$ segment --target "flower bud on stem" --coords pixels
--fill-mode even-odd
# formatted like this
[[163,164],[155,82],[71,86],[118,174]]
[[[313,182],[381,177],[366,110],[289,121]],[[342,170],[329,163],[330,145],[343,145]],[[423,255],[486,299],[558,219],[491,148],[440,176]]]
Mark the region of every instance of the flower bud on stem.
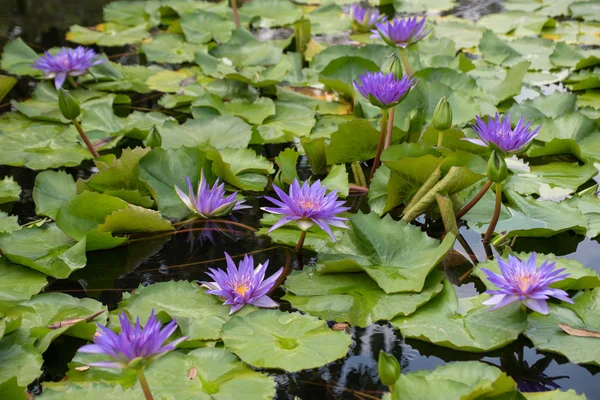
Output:
[[502,198],[502,182],[497,182],[496,185],[496,197],[494,213],[492,219],[483,239],[483,244],[487,246],[490,242],[494,231],[498,222],[501,210]]
[[234,22],[237,30],[238,29],[240,28],[239,16],[237,6],[237,0],[231,0],[231,7],[233,12]]
[[371,180],[373,177],[375,172],[379,166],[380,162],[381,154],[383,150],[386,138],[387,121],[388,115],[388,109],[382,109],[382,115],[381,126],[380,137],[375,157],[370,176]]
[[141,386],[145,396],[146,400],[154,400],[153,396],[152,395],[147,381],[145,376],[144,369],[145,368],[137,368],[136,371],[138,380]]
[[96,159],[100,156],[99,155],[94,146],[89,140],[83,129],[76,119],[73,119],[72,122],[76,128],[89,150],[95,159]]

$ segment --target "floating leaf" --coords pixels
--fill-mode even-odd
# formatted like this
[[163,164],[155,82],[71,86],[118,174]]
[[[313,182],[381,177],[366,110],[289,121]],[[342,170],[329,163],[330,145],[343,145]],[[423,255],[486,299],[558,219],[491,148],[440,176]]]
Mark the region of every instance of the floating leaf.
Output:
[[[295,6],[292,2],[285,0],[255,0],[245,4],[239,9],[240,15],[246,15],[252,22],[252,26],[264,28],[271,28],[279,26],[283,26],[292,24],[302,18],[303,13],[301,9]],[[254,16],[258,21],[254,23]]]
[[13,232],[22,229],[18,222],[18,216],[10,216],[6,213],[0,210],[0,234],[9,234]]
[[182,30],[188,43],[206,43],[214,40],[221,43],[226,42],[231,38],[232,31],[236,28],[232,20],[212,12],[199,10],[197,12],[183,16],[180,22]]
[[262,124],[258,128],[258,132],[259,138],[253,137],[252,142],[265,143],[279,143],[292,141],[296,138],[307,136],[310,134],[311,130],[315,124],[315,110],[303,104],[277,101],[275,104],[276,111],[274,116],[266,118]]
[[202,50],[202,47],[196,44],[187,43],[184,36],[180,34],[170,33],[162,33],[143,43],[141,49],[146,55],[149,61],[161,63],[171,63],[175,64],[194,61],[196,51]]
[[0,313],[5,312],[11,307],[23,301],[29,300],[32,296],[40,292],[47,285],[47,280],[45,275],[27,268],[12,263],[5,257],[0,257],[0,275],[2,278],[0,281]]
[[451,248],[455,239],[452,234],[447,235],[442,243],[430,238],[417,227],[401,222],[393,221],[391,217],[387,216],[381,219],[374,213],[368,214],[358,214],[351,217],[349,222],[351,229],[345,233],[339,244],[320,250],[319,262],[323,263],[322,272],[326,272],[330,266],[340,272],[347,268],[352,271],[363,270],[387,293],[408,292],[418,292],[422,290],[428,275]]
[[0,204],[9,203],[14,202],[19,200],[21,189],[18,183],[14,181],[13,177],[6,177],[0,181]]
[[228,58],[236,66],[261,66],[277,64],[281,58],[282,54],[281,49],[268,42],[262,42],[258,40],[248,31],[241,29],[233,30],[232,39],[223,45],[217,47],[211,51],[212,55],[218,58]]
[[494,311],[490,311],[489,307],[480,303],[490,296],[485,294],[474,297],[457,299],[455,288],[446,280],[442,293],[420,308],[413,315],[396,317],[392,322],[393,326],[399,329],[403,336],[426,341],[442,346],[462,351],[485,352],[500,348],[516,340],[528,327],[526,314],[522,312],[516,303]]
[[2,101],[15,85],[18,81],[16,78],[10,76],[0,75],[0,101]]
[[332,61],[321,71],[319,80],[328,87],[344,95],[354,98],[356,93],[353,83],[358,77],[368,71],[375,72],[379,71],[379,66],[372,61],[361,57],[342,57]]
[[42,356],[32,345],[23,343],[19,340],[19,335],[13,334],[4,337],[0,342],[0,384],[1,384],[15,377],[18,385],[23,388],[29,384],[42,373],[41,369],[43,361]]
[[172,149],[184,146],[189,147],[198,147],[224,149],[245,149],[250,140],[252,132],[252,127],[241,119],[228,115],[206,117],[199,119],[190,119],[180,126],[177,122],[168,122],[158,129],[162,139],[162,147],[166,149]]
[[42,75],[42,71],[31,67],[39,58],[38,54],[20,38],[16,38],[16,39],[6,44],[3,51],[1,59],[0,68],[12,74],[19,75],[25,75],[38,76]]
[[159,10],[160,6],[158,2],[138,2],[117,1],[107,4],[103,9],[104,20],[118,23],[124,25],[141,25],[147,23],[151,26],[157,26],[160,22],[160,15]]
[[72,176],[63,171],[44,171],[36,176],[32,195],[36,206],[36,214],[46,216],[55,219],[59,208],[72,198],[76,196],[77,192],[76,186]]
[[338,274],[320,274],[311,269],[306,269],[302,271],[295,271],[286,279],[285,288],[290,292],[283,299],[289,301],[293,307],[311,315],[319,317],[325,320],[331,320],[364,327],[381,320],[389,320],[400,314],[408,316],[442,290],[442,271],[434,271],[429,275],[421,292],[417,293],[406,293],[386,294],[366,273]]
[[133,27],[111,22],[98,25],[92,29],[76,25],[71,26],[69,31],[66,36],[67,40],[78,44],[87,45],[95,44],[99,46],[110,47],[123,46],[129,44],[135,44],[140,42],[150,36],[145,24],[138,25]]
[[351,342],[350,336],[343,332],[330,330],[326,322],[314,317],[297,313],[283,313],[277,310],[259,310],[244,316],[234,317],[223,326],[223,340],[227,349],[239,356],[243,361],[257,368],[275,368],[293,372],[322,366],[337,359],[344,357]]
[[587,164],[580,166],[576,163],[557,162],[536,166],[531,166],[528,172],[523,171],[510,175],[503,187],[523,195],[540,194],[540,190],[543,185],[548,185],[552,188],[561,188],[568,189],[568,193],[573,193],[582,185],[598,173],[596,169],[592,164]]
[[268,181],[267,176],[275,172],[272,163],[262,156],[258,155],[251,149],[231,149],[227,148],[219,152],[215,151],[210,151],[207,157],[213,161],[212,171],[215,175],[221,178],[226,182],[239,189],[246,190],[263,191]]
[[596,288],[590,291],[581,292],[573,298],[575,304],[562,303],[558,305],[549,303],[549,315],[544,315],[533,313],[529,315],[530,328],[524,333],[539,350],[562,354],[574,363],[600,365],[600,349],[596,338],[572,336],[560,328],[558,324],[565,324],[575,329],[585,329],[595,331],[600,330],[600,288]]

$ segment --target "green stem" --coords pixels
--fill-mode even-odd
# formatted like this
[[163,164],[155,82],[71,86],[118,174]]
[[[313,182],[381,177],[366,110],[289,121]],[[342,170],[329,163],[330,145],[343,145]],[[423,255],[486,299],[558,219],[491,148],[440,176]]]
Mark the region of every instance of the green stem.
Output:
[[386,109],[382,109],[382,113],[381,128],[380,137],[375,157],[370,176],[370,179],[372,179],[376,170],[379,166],[380,162],[381,154],[383,150],[386,137],[388,110]]
[[96,159],[100,156],[99,155],[94,146],[89,140],[83,129],[76,119],[75,118],[72,122],[76,128],[89,150],[95,159]]
[[140,384],[144,393],[146,400],[154,400],[144,373],[144,369],[142,368],[138,368],[137,371],[137,377]]
[[69,83],[70,83],[73,88],[78,88],[79,86],[76,82],[72,75],[67,75],[67,79]]
[[501,209],[502,199],[502,183],[496,183],[496,197],[494,213],[491,221],[487,231],[483,239],[483,245],[489,245],[490,241],[499,219]]
[[238,11],[237,6],[237,1],[235,0],[231,0],[231,6],[233,13],[234,20],[236,28],[237,29],[241,28],[240,27],[240,24]]
[[443,145],[444,132],[445,131],[442,130],[438,131],[438,138],[437,147],[442,147]]
[[489,189],[493,183],[492,181],[488,180],[485,185],[479,193],[466,205],[457,213],[456,218],[459,219],[475,206],[485,194]]
[[392,107],[389,112],[387,127],[387,133],[385,142],[384,149],[386,149],[390,146],[392,137],[393,126],[394,120],[395,109],[396,108]]
[[297,253],[301,253],[300,252],[303,246],[306,236],[306,231],[302,231],[298,242],[295,250],[296,250]]
[[391,385],[387,387],[391,390],[390,391],[391,399],[394,399],[395,385]]
[[408,58],[407,56],[406,49],[404,48],[400,48],[400,52],[402,61],[407,75],[412,75],[412,72],[408,62]]

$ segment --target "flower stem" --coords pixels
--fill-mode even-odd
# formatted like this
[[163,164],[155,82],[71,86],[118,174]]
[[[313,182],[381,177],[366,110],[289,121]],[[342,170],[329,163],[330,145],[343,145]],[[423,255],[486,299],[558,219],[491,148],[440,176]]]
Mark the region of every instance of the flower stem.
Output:
[[306,236],[306,231],[302,231],[298,242],[295,250],[296,250],[297,253],[301,253],[300,252],[303,246]]
[[407,75],[412,75],[412,72],[408,62],[408,58],[407,56],[406,49],[404,48],[400,48],[401,58]]
[[83,129],[76,119],[73,119],[72,122],[76,128],[89,150],[95,159],[99,157],[99,155],[94,146],[89,140]]
[[492,235],[496,227],[500,215],[502,200],[502,183],[496,183],[496,197],[494,213],[491,221],[487,231],[483,239],[483,245],[489,245]]
[[375,157],[370,176],[370,179],[372,179],[376,170],[379,167],[381,154],[382,153],[386,137],[388,110],[386,109],[382,109],[382,113],[381,128],[380,137]]
[[237,1],[235,0],[231,0],[231,6],[233,13],[234,20],[236,28],[237,29],[241,28],[240,27],[239,16],[237,6]]
[[152,395],[147,381],[144,372],[144,368],[138,368],[137,371],[137,377],[140,384],[144,393],[146,400],[152,400],[154,399]]
[[67,75],[67,79],[69,83],[70,83],[73,88],[78,88],[79,86],[76,82],[72,75]]
[[386,149],[390,146],[392,137],[393,126],[394,120],[395,109],[396,108],[392,107],[389,112],[388,120],[387,125],[387,133],[385,142],[384,149]]
[[439,130],[438,133],[438,138],[437,147],[442,147],[443,145],[444,132],[443,130]]
[[475,206],[490,188],[493,182],[489,180],[487,182],[480,192],[466,205],[456,214],[456,218],[459,219]]

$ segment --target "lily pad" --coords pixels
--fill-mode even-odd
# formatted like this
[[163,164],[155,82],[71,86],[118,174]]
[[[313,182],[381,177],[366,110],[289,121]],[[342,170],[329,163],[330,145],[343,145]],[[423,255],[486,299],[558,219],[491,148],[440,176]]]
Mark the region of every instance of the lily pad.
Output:
[[213,49],[210,53],[217,58],[228,58],[236,66],[258,66],[273,65],[278,63],[282,56],[282,50],[268,41],[262,42],[258,40],[249,32],[243,29],[237,29],[233,31],[231,39],[226,43]]
[[4,212],[0,210],[0,234],[9,234],[13,232],[22,229],[18,222],[18,216],[11,216]]
[[151,39],[144,42],[141,47],[142,50],[146,55],[149,61],[161,63],[171,63],[175,64],[194,61],[196,51],[202,50],[202,47],[197,44],[187,43],[183,34],[168,33],[164,33],[156,36]]
[[322,249],[319,254],[319,262],[323,264],[319,272],[327,272],[330,267],[340,272],[347,268],[352,271],[364,270],[387,294],[401,292],[418,292],[422,290],[426,279],[429,274],[452,247],[455,239],[451,233],[441,243],[429,237],[417,227],[401,222],[394,221],[389,215],[381,219],[374,213],[366,214],[361,213],[351,217],[349,223],[351,230],[347,231],[339,244]]
[[[302,18],[303,13],[301,9],[288,0],[254,0],[254,1],[246,3],[239,9],[240,15],[246,15],[251,21],[253,27],[270,28],[292,24]],[[256,21],[253,20],[256,16]]]
[[0,204],[11,203],[19,200],[21,189],[18,183],[14,181],[13,177],[6,177],[0,181]]
[[267,176],[275,172],[272,163],[262,156],[257,154],[251,149],[231,149],[227,148],[219,152],[211,150],[208,154],[208,158],[213,161],[212,170],[215,175],[236,188],[244,190],[263,191],[268,182]]
[[595,167],[591,164],[587,164],[580,166],[576,163],[557,162],[536,166],[531,166],[528,172],[522,171],[511,175],[505,183],[504,188],[511,190],[523,195],[539,194],[543,184],[551,187],[549,188],[562,188],[567,189],[567,193],[573,193],[582,185],[593,177],[598,173]]
[[236,354],[245,362],[257,368],[274,368],[292,372],[319,367],[345,356],[351,343],[351,337],[345,333],[329,329],[326,322],[314,317],[297,313],[283,313],[277,310],[259,310],[242,317],[234,317],[223,326],[223,339],[226,348]]
[[199,10],[196,13],[184,15],[180,21],[182,30],[188,43],[206,43],[214,40],[221,43],[226,42],[231,38],[232,32],[235,28],[234,22],[230,19],[213,12]]
[[2,53],[0,68],[12,74],[19,75],[25,75],[38,76],[42,75],[42,71],[33,68],[30,66],[39,59],[39,55],[20,38],[16,38],[16,39],[6,44]]
[[596,288],[590,291],[581,292],[573,298],[575,302],[574,304],[561,303],[560,305],[549,304],[549,315],[544,315],[533,313],[529,315],[530,328],[524,333],[538,349],[561,354],[568,358],[572,363],[600,365],[600,349],[597,345],[598,338],[572,336],[568,334],[557,325],[564,324],[576,329],[585,329],[595,331],[600,331],[600,288]]
[[65,234],[56,224],[52,223],[39,228],[35,227],[20,230],[8,235],[0,235],[0,249],[6,258],[15,263],[20,264],[57,278],[66,278],[75,270],[83,268],[86,264],[86,242],[84,237],[79,241],[74,240]]
[[401,375],[394,385],[395,389],[393,400],[407,399],[424,400],[439,398],[461,400],[465,399],[510,398],[510,394],[516,392],[516,382],[501,370],[488,364],[476,361],[467,361],[465,362],[457,362],[440,366],[432,371],[422,370]]
[[443,272],[435,270],[429,275],[421,292],[417,293],[406,293],[386,294],[366,273],[336,274],[320,274],[311,269],[306,269],[302,271],[294,271],[286,280],[285,287],[290,293],[286,294],[282,299],[289,301],[293,307],[311,315],[338,322],[347,322],[352,325],[364,327],[381,320],[389,320],[400,314],[408,316],[442,290]]
[[76,25],[71,26],[69,31],[66,36],[67,40],[78,44],[87,45],[95,44],[99,46],[110,47],[123,46],[129,44],[136,44],[149,37],[150,35],[145,24],[138,25],[133,27],[112,22],[108,22],[96,26],[92,29]]
[[445,281],[442,293],[420,308],[413,315],[402,317],[397,317],[392,321],[392,325],[400,330],[403,336],[433,343],[440,346],[462,351],[479,352],[485,352],[500,348],[516,340],[528,327],[526,314],[521,311],[519,305],[515,303],[491,312],[489,306],[480,304],[490,296],[485,294],[474,297],[457,299],[456,292],[451,283]]
[[32,345],[23,343],[19,340],[19,335],[13,334],[4,337],[0,342],[0,384],[1,384],[15,377],[18,385],[23,388],[29,384],[42,373],[41,369],[43,361],[42,356]]
[[172,149],[184,146],[189,147],[198,147],[224,149],[228,148],[235,149],[246,148],[250,140],[252,132],[252,127],[241,119],[228,115],[217,115],[219,116],[206,117],[199,119],[190,119],[180,126],[177,122],[168,122],[158,129],[162,139],[162,147],[166,149]]
[[45,275],[36,271],[12,263],[5,257],[0,257],[0,274],[3,278],[0,281],[0,312],[5,312],[11,307],[23,301],[29,300],[32,296],[40,292],[47,284],[47,279]]
[[75,196],[77,191],[75,182],[72,176],[63,171],[44,171],[36,176],[33,191],[33,199],[36,205],[36,214],[46,216],[55,219],[59,208]]
[[[221,331],[223,324],[229,320],[230,306],[223,305],[224,300],[205,293],[205,289],[201,288],[194,282],[180,281],[159,282],[148,286],[140,286],[133,294],[122,301],[119,306],[119,310],[124,310],[132,317],[139,317],[143,325],[154,308],[156,314],[164,313],[171,318],[175,318],[183,334],[193,340],[216,340],[222,337]],[[246,306],[238,313],[245,314],[251,312],[256,309],[251,306]]]

